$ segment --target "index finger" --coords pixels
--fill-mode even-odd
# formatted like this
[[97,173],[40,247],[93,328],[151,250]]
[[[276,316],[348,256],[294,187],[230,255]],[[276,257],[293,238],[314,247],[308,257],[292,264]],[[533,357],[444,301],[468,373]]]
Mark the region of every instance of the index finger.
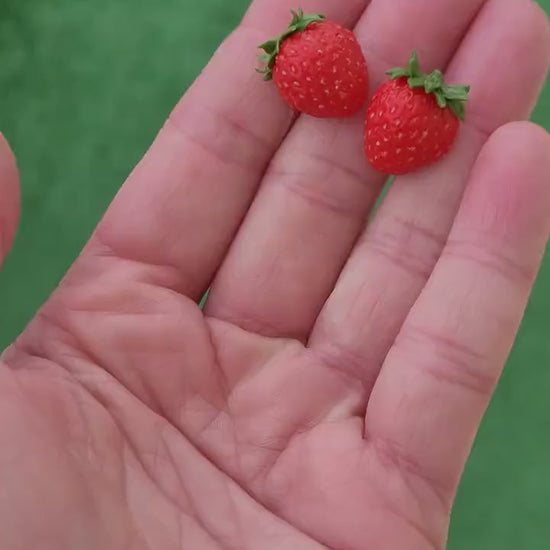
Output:
[[[274,87],[266,83],[255,73],[257,45],[286,28],[295,0],[255,0],[239,26],[220,47],[208,66],[175,109],[149,151],[120,191],[97,230],[88,251],[94,254],[106,254],[131,260],[130,264],[153,266],[147,272],[148,281],[169,286],[197,300],[208,285],[247,210],[269,161],[293,122],[293,113],[279,98]],[[322,12],[348,26],[353,25],[367,5],[368,0],[357,0],[338,3],[331,0],[303,1],[303,10]]]

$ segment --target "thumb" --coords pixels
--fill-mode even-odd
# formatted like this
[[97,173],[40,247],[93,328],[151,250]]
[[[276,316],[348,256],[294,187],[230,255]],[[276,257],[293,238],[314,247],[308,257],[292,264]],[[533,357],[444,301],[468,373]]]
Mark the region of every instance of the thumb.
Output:
[[14,155],[8,143],[0,132],[0,266],[12,247],[19,220],[20,206],[19,175]]

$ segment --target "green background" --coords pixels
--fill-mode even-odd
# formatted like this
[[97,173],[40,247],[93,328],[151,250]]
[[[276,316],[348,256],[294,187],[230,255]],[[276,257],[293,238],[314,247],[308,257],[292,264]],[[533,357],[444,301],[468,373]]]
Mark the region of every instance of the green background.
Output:
[[[10,141],[18,157],[22,178],[23,219],[15,247],[0,278],[0,344],[5,345],[18,333],[59,280],[87,238],[122,181],[146,149],[175,102],[205,64],[221,40],[238,21],[249,0],[207,0],[195,3],[185,0],[0,0],[0,128]],[[450,549],[550,549],[550,254],[540,276],[512,357],[483,425],[458,496],[451,533]],[[546,87],[533,119],[550,129],[550,87]],[[550,12],[550,0],[541,0],[541,4]]]

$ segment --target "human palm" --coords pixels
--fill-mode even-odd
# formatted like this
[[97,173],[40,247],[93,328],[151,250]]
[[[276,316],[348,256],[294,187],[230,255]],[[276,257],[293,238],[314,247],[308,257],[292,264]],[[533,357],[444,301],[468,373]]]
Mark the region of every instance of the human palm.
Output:
[[[448,66],[448,79],[473,85],[467,120],[453,153],[433,168],[395,180],[367,228],[365,222],[385,181],[369,169],[361,150],[361,117],[342,122],[292,117],[273,89],[252,72],[256,44],[285,24],[291,1],[256,0],[238,30],[231,35],[175,110],[146,156],[129,178],[68,275],[17,341],[5,351],[0,374],[0,545],[2,549],[252,549],[430,550],[444,547],[454,493],[477,428],[511,346],[550,230],[550,141],[544,130],[520,121],[529,115],[547,70],[550,35],[545,15],[529,1],[501,0],[372,0],[303,2],[304,10],[322,12],[355,28],[368,59],[374,87],[382,81],[385,67],[401,64],[416,47],[427,69]],[[17,217],[17,173],[6,143],[0,157],[2,197],[0,224],[4,255],[11,244]],[[212,288],[203,310],[198,304],[206,288]]]

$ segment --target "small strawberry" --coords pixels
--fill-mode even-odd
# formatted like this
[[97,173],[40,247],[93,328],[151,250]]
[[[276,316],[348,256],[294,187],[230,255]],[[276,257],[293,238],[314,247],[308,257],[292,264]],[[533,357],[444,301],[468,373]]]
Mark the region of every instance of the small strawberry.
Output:
[[348,117],[358,112],[367,101],[368,91],[368,74],[366,61],[359,44],[353,33],[340,25],[326,20],[324,15],[315,14],[306,16],[300,8],[298,12],[292,12],[293,18],[288,28],[282,35],[259,46],[266,53],[258,57],[267,64],[264,68],[257,71],[265,75],[264,80],[273,79],[283,99],[296,111],[320,118],[339,117]]
[[368,160],[377,171],[387,174],[402,175],[422,168],[438,160],[450,151],[458,133],[459,120],[465,120],[465,102],[468,98],[469,86],[446,86],[443,75],[438,69],[428,75],[420,72],[417,55],[414,51],[407,68],[396,68],[387,72],[393,79],[381,86],[372,99],[367,111],[365,127],[365,150]]

